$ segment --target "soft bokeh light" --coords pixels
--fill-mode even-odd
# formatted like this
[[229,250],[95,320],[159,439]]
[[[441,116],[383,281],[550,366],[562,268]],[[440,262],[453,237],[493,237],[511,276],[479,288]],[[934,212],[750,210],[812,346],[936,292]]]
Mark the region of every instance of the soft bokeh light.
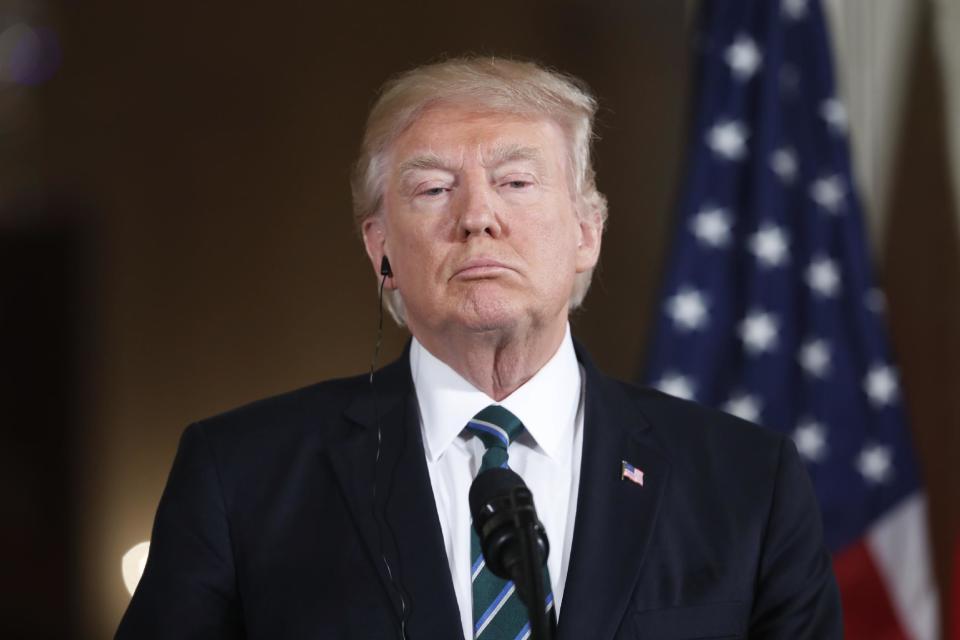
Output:
[[135,545],[125,553],[122,559],[122,573],[124,582],[127,589],[132,596],[143,573],[148,557],[150,544],[148,540]]
[[11,83],[26,85],[37,85],[49,79],[60,64],[60,48],[56,34],[51,29],[43,27],[32,27],[24,23],[18,23],[10,26],[0,33],[0,80]]

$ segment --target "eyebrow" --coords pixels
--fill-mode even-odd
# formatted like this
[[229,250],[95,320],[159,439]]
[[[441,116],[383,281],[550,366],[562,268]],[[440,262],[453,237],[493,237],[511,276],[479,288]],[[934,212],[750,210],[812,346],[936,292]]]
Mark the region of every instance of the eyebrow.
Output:
[[516,161],[530,161],[540,165],[542,160],[542,154],[539,148],[514,144],[507,144],[494,147],[489,153],[485,154],[481,161],[484,167],[490,168]]
[[[481,161],[482,165],[487,168],[496,167],[513,161],[527,161],[535,162],[539,167],[542,163],[542,154],[539,148],[514,144],[498,145],[488,152],[483,154]],[[435,153],[428,152],[413,157],[401,163],[397,171],[401,178],[414,171],[421,170],[440,170],[453,172],[460,168],[460,164],[454,162]]]
[[400,164],[398,172],[402,178],[412,171],[438,169],[452,172],[458,168],[454,163],[434,153],[425,153],[409,159]]

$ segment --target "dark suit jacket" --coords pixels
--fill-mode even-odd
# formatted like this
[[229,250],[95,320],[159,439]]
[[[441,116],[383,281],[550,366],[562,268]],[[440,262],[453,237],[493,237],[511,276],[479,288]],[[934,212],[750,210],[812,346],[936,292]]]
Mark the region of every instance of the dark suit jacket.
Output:
[[[375,399],[366,376],[330,381],[260,402],[190,426],[184,434],[156,517],[147,567],[116,636],[121,639],[259,638],[266,639],[399,638],[401,617],[409,639],[462,639],[461,626],[421,440],[416,401],[406,355],[377,374]],[[587,376],[582,466],[572,551],[559,623],[559,639],[708,638],[841,638],[838,595],[811,486],[791,442],[779,435],[709,409],[604,377],[577,347]],[[620,479],[623,459],[644,471],[644,486]],[[382,433],[381,458],[377,464],[377,413]]]

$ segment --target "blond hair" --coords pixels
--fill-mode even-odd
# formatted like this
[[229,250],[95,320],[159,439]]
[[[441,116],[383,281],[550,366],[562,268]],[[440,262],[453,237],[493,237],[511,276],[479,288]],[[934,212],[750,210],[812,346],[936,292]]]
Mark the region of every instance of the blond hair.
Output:
[[[607,215],[606,200],[596,187],[591,155],[596,102],[585,85],[571,76],[547,69],[534,63],[494,57],[473,57],[452,59],[415,68],[393,78],[385,84],[368,117],[360,154],[351,179],[355,223],[359,231],[367,219],[381,213],[387,174],[386,160],[391,144],[428,108],[439,104],[468,105],[474,109],[530,116],[546,116],[558,124],[566,137],[572,196],[578,216],[596,215],[604,225]],[[592,269],[578,275],[570,299],[570,310],[582,304],[592,277]],[[397,290],[386,292],[387,307],[399,325],[404,323],[403,302]]]

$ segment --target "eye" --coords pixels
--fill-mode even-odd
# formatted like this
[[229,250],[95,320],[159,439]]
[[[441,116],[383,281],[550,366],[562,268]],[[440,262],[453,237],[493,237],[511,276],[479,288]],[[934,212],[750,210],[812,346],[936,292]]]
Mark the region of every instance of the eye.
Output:
[[525,178],[513,178],[505,180],[500,183],[502,188],[512,191],[526,191],[531,189],[536,184],[533,180]]
[[418,195],[430,197],[435,197],[440,196],[447,192],[449,189],[445,187],[432,187],[425,189],[421,190]]
[[538,183],[536,177],[526,172],[512,171],[502,176],[499,180],[499,188],[511,191],[528,191]]

